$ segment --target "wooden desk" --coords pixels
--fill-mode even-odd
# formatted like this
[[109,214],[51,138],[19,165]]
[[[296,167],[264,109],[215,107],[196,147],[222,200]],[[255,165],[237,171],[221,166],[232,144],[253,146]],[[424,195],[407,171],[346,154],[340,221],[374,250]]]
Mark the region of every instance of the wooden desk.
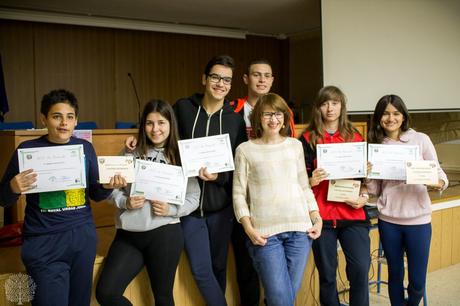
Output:
[[[123,148],[125,140],[128,136],[137,135],[137,129],[95,129],[92,134],[92,142],[97,155],[119,155]],[[18,145],[24,141],[36,138],[47,134],[47,130],[42,129],[40,130],[26,130],[4,131],[0,131],[0,148],[3,148],[0,152],[0,173],[3,174],[13,153]],[[96,226],[114,225],[113,219],[114,211],[113,205],[109,204],[105,201],[97,203],[91,203]],[[19,199],[17,204],[7,210],[8,218],[11,223],[24,219],[25,197]]]

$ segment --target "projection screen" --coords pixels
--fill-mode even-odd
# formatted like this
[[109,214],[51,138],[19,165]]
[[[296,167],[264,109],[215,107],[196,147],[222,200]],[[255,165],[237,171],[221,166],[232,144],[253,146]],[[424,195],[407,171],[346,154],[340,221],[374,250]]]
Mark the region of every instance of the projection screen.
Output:
[[392,93],[401,96],[411,111],[460,111],[460,1],[454,0],[331,0],[322,0],[322,40],[324,85],[338,85],[348,97],[348,108],[351,113],[365,113],[372,112],[378,99],[383,95]]

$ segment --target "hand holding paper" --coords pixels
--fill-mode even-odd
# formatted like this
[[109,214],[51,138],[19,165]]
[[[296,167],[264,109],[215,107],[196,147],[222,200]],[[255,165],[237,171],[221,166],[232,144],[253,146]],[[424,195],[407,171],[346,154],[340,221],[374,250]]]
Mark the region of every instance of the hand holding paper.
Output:
[[165,202],[153,200],[152,202],[151,200],[151,204],[154,214],[160,216],[167,216],[167,215],[169,211],[169,204]]
[[145,197],[141,195],[130,196],[126,201],[126,208],[131,210],[133,209],[137,209],[143,207],[145,203]]
[[33,169],[28,169],[18,174],[10,181],[10,185],[11,189],[14,193],[19,194],[34,188],[37,180],[37,173],[34,172]]
[[108,184],[103,184],[103,187],[106,189],[116,189],[126,187],[127,185],[126,179],[122,176],[118,174],[110,178],[110,180]]

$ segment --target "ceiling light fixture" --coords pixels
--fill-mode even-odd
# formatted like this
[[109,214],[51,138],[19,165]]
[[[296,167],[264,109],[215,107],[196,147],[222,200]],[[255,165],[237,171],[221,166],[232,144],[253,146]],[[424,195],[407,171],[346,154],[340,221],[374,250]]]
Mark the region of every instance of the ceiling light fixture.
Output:
[[14,20],[52,23],[87,26],[124,29],[149,31],[186,34],[242,39],[246,38],[247,31],[233,29],[214,27],[168,23],[140,20],[105,17],[79,15],[41,11],[12,9],[0,8],[0,18]]

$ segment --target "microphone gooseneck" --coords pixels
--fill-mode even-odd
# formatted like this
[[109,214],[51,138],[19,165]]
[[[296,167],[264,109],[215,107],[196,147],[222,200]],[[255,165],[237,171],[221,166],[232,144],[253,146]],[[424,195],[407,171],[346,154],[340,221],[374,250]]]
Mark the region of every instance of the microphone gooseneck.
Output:
[[131,81],[133,89],[134,92],[136,97],[138,109],[138,125],[140,125],[141,117],[141,110],[140,99],[137,90],[135,82],[133,77],[131,73],[129,71],[127,74]]

